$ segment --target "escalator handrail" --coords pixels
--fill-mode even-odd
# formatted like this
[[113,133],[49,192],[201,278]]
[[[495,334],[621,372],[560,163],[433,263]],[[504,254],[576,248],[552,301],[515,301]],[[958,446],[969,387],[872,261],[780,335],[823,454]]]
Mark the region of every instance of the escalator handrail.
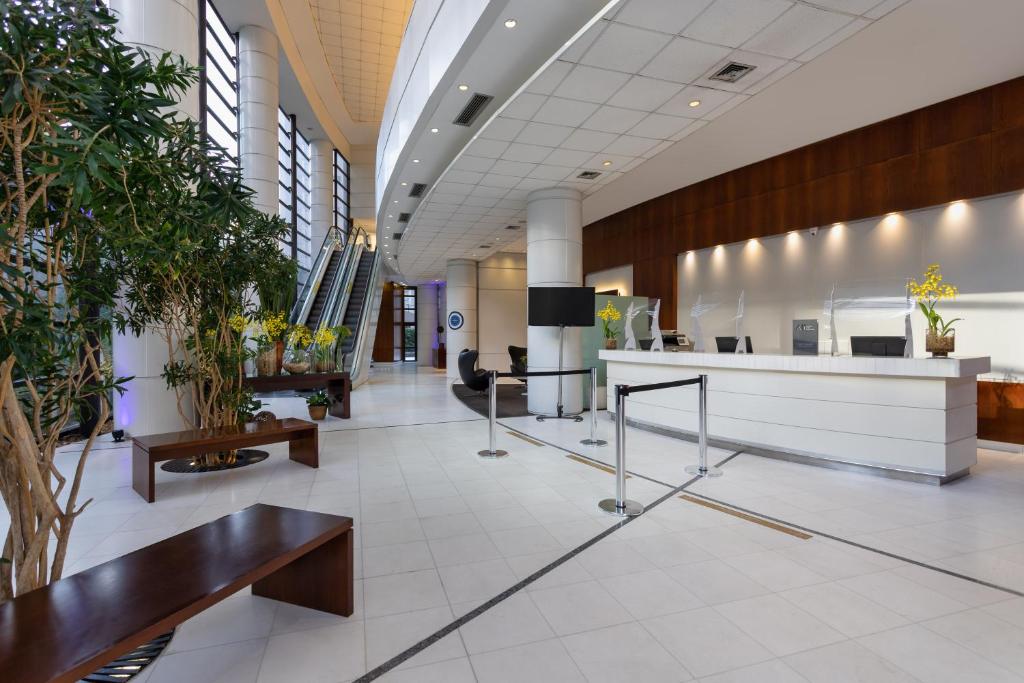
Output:
[[316,260],[290,314],[289,319],[294,323],[305,323],[315,298],[330,262],[330,258],[338,247],[347,245],[345,234],[338,226],[332,226],[326,234]]
[[376,282],[379,275],[381,261],[379,252],[374,252],[372,264],[366,286],[366,295],[363,301],[357,325],[357,330],[353,331],[357,335],[352,352],[353,356],[350,368],[350,377],[354,378],[358,377],[367,343],[368,326],[377,292]]

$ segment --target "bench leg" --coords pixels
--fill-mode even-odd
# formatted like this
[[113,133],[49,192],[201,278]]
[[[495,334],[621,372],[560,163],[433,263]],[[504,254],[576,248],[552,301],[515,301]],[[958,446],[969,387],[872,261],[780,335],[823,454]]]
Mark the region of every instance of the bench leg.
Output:
[[252,584],[252,594],[347,617],[354,612],[353,531],[349,530]]
[[350,404],[351,380],[347,378],[329,382],[327,386],[327,391],[332,400],[329,409],[329,414],[335,417],[346,419],[350,419]]
[[132,477],[134,490],[149,503],[153,503],[155,499],[155,478],[154,465],[148,452],[133,444],[132,463]]
[[300,463],[312,468],[318,468],[319,464],[318,455],[318,429],[312,429],[312,430],[294,433],[289,441],[289,458],[293,461]]

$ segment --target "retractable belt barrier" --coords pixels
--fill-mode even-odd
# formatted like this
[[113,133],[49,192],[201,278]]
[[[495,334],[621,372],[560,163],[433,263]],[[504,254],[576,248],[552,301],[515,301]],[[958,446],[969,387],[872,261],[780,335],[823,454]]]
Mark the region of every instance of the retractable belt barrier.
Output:
[[626,470],[625,457],[626,397],[632,394],[693,385],[699,385],[698,431],[699,465],[684,468],[687,473],[701,477],[712,477],[721,476],[722,472],[717,468],[707,466],[707,374],[690,379],[642,385],[615,385],[616,437],[616,497],[599,501],[599,508],[607,513],[622,517],[637,516],[645,510],[641,503],[626,498],[625,487]]

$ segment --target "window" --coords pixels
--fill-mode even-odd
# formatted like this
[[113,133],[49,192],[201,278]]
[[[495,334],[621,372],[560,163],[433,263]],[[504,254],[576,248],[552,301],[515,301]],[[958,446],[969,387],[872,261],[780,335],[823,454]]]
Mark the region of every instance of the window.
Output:
[[397,362],[415,362],[417,358],[417,334],[416,321],[417,287],[405,287],[396,285],[393,294],[393,309],[394,331],[393,335],[394,345],[393,360]]
[[292,228],[280,245],[282,252],[294,259],[298,265],[298,283],[300,287],[304,285],[311,266],[311,150],[309,141],[297,130],[294,117],[279,109],[278,124],[279,198],[279,214]]
[[238,167],[239,151],[239,89],[237,43],[237,34],[232,34],[210,0],[200,0],[200,56],[202,68],[200,90],[202,117],[201,125],[205,134],[227,152],[233,166]]
[[340,152],[334,149],[333,156],[333,226],[340,228],[347,236],[349,212],[349,163]]

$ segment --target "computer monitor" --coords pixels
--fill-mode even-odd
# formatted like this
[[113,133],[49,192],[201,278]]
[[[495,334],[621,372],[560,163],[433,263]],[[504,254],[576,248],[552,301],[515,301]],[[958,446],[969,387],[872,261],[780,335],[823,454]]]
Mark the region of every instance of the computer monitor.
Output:
[[[738,340],[735,336],[716,336],[716,345],[719,353],[735,353]],[[751,340],[750,336],[746,336],[745,339],[746,353],[753,353]]]
[[896,336],[851,336],[851,351],[854,356],[878,356],[901,357],[905,355],[906,337]]

